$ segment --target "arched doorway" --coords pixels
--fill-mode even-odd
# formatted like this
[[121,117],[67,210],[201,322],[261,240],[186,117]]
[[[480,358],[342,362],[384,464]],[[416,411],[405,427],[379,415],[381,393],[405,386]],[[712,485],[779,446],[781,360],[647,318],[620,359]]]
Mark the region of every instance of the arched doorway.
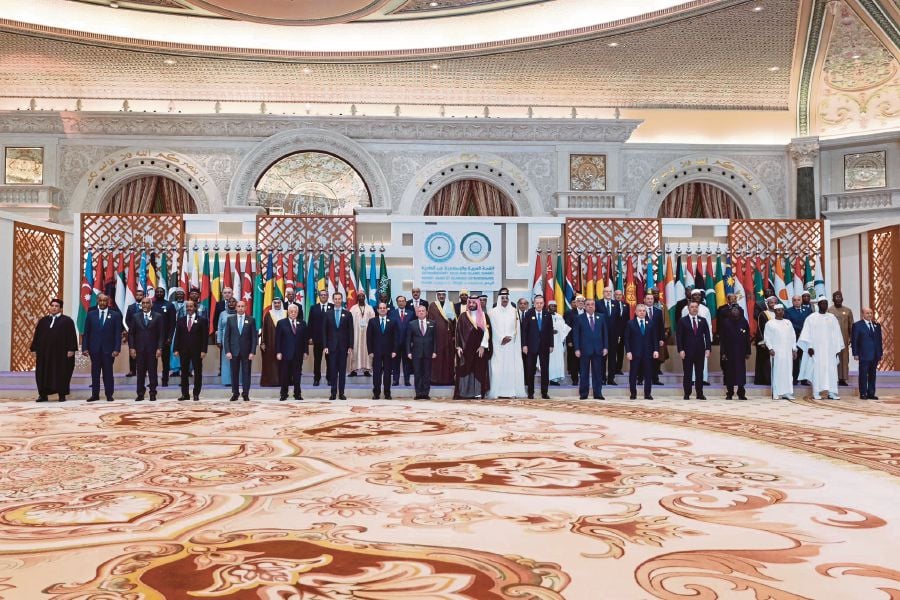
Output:
[[517,209],[511,199],[502,191],[491,183],[477,179],[462,179],[451,182],[439,189],[429,201],[423,213],[427,216],[466,216],[495,217],[518,216]]
[[701,181],[693,181],[678,186],[667,195],[659,209],[658,216],[662,218],[703,218],[726,219],[740,219],[745,218],[743,210],[731,194],[719,187],[710,183]]
[[101,205],[100,212],[110,214],[197,214],[197,207],[188,190],[176,181],[167,177],[159,175],[144,175],[124,182],[112,191]]

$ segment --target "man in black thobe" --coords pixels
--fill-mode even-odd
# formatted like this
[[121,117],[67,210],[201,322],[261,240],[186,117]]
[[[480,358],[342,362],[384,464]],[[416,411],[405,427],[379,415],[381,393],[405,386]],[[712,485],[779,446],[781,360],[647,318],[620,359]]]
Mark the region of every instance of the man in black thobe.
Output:
[[457,321],[456,336],[457,361],[456,368],[456,384],[454,390],[454,399],[469,399],[486,397],[490,388],[489,363],[492,352],[489,318],[479,308],[479,300],[473,296],[468,301],[466,310]]
[[38,393],[38,402],[47,402],[49,395],[58,394],[60,403],[65,400],[70,391],[71,379],[75,364],[75,354],[78,349],[77,331],[71,318],[61,313],[63,304],[62,299],[52,299],[50,304],[47,316],[41,318],[37,323],[30,349],[36,356],[35,376]]
[[733,306],[729,312],[727,318],[722,320],[719,332],[720,347],[726,393],[726,399],[733,399],[735,386],[737,387],[738,399],[746,400],[745,386],[746,382],[746,360],[750,355],[750,341],[749,324],[740,306]]

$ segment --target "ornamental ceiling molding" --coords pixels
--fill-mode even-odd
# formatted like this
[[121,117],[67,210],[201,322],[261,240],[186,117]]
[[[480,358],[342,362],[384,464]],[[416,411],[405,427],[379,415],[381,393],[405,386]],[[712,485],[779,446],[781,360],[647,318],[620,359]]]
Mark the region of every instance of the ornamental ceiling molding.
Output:
[[205,169],[189,156],[163,148],[134,146],[117,150],[96,161],[81,178],[73,194],[68,209],[70,213],[91,212],[98,212],[108,198],[124,183],[142,176],[163,176],[175,181],[187,190],[194,202],[199,213],[210,213],[212,208],[222,207],[221,194],[212,179]]
[[368,190],[372,208],[390,209],[391,205],[390,193],[386,178],[376,160],[362,145],[346,136],[328,130],[312,128],[304,128],[285,131],[274,135],[264,140],[244,157],[236,169],[226,200],[226,206],[246,206],[255,193],[255,185],[268,168],[283,157],[300,152],[324,152],[338,157],[353,167],[363,180]]
[[748,218],[774,218],[780,216],[774,209],[776,205],[772,196],[760,177],[749,168],[732,157],[715,154],[692,154],[671,161],[653,175],[642,188],[637,198],[634,210],[634,215],[655,217],[667,195],[677,187],[683,184],[697,181],[710,183],[727,191],[740,206]]
[[19,112],[0,112],[0,133],[18,134],[97,135],[129,136],[204,137],[216,138],[245,137],[267,138],[279,134],[303,129],[322,130],[348,138],[370,140],[435,141],[566,142],[625,143],[643,121],[627,119],[592,120],[588,119],[487,119],[482,121],[447,119],[348,117],[279,117],[275,116],[241,117],[214,115],[157,115],[141,113]]
[[202,45],[150,40],[80,31],[73,29],[47,26],[4,18],[0,18],[0,30],[65,41],[115,48],[157,52],[174,55],[220,58],[249,58],[288,62],[301,61],[312,63],[340,62],[349,60],[367,62],[391,62],[425,58],[452,58],[478,56],[503,51],[524,50],[562,45],[628,33],[692,18],[715,11],[745,4],[747,0],[691,0],[682,4],[628,18],[551,33],[463,45],[383,51],[328,52],[318,51],[275,50],[214,45]]

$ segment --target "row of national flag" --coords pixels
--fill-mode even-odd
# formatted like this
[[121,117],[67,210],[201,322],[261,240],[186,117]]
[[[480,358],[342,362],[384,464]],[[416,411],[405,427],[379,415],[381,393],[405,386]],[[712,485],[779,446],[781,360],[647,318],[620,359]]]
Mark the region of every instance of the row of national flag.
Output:
[[753,316],[753,304],[764,302],[766,289],[772,289],[779,300],[789,307],[792,296],[808,292],[814,296],[826,294],[821,261],[809,256],[792,258],[779,255],[766,258],[724,255],[659,254],[635,255],[591,254],[581,255],[559,251],[554,254],[537,251],[531,297],[541,294],[547,299],[555,299],[560,315],[571,306],[577,293],[588,299],[601,299],[606,289],[623,291],[624,299],[633,307],[642,300],[647,290],[656,289],[660,301],[668,310],[670,320],[676,319],[675,306],[684,299],[688,288],[702,291],[705,303],[714,317],[718,308],[726,304],[728,295],[734,293],[746,308],[746,314]]
[[[276,299],[284,299],[289,288],[295,291],[297,301],[303,305],[307,315],[317,295],[306,290],[326,290],[330,296],[336,292],[342,293],[347,305],[356,304],[358,294],[363,294],[374,308],[381,293],[391,299],[391,285],[384,254],[371,254],[367,265],[365,253],[309,254],[286,252],[225,252],[224,257],[216,251],[194,249],[183,253],[130,252],[88,251],[85,257],[77,322],[79,331],[83,329],[88,310],[96,304],[98,295],[104,292],[123,314],[128,306],[135,302],[135,293],[140,289],[151,297],[157,287],[166,290],[166,298],[171,288],[180,287],[187,294],[192,287],[200,291],[199,301],[210,315],[226,288],[232,288],[234,297],[247,302],[247,311],[261,321]],[[215,326],[211,319],[210,330]]]

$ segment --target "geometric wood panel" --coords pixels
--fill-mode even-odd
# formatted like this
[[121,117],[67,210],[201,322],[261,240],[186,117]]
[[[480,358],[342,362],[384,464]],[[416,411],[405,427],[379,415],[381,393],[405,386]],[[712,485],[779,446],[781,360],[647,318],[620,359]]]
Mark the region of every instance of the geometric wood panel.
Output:
[[84,272],[84,257],[88,246],[96,253],[102,250],[107,250],[111,243],[115,251],[123,248],[140,252],[142,250],[159,252],[164,249],[180,252],[184,249],[184,221],[182,215],[172,214],[105,214],[81,213],[81,256],[80,273]]
[[[729,221],[728,238],[729,253],[749,253],[756,256],[772,257],[776,255],[787,256],[792,259],[798,256],[803,257],[807,256],[814,257],[819,261],[824,261],[825,239],[823,220],[809,220],[751,219],[739,219]],[[822,272],[828,271],[823,266]]]
[[[46,314],[47,307],[53,298],[63,299],[64,233],[15,221],[13,241],[12,322],[10,334],[12,371],[27,371],[35,369],[35,359],[29,350],[36,322]],[[65,307],[70,314],[72,307]]]
[[882,327],[884,356],[878,368],[884,371],[894,371],[897,366],[896,353],[900,345],[900,328],[896,326],[895,291],[900,289],[900,227],[895,226],[868,232],[868,243],[870,305],[874,312],[874,318]]
[[603,251],[607,253],[622,252],[629,254],[657,252],[663,248],[661,219],[655,218],[625,218],[619,219],[597,218],[567,218],[565,225],[565,248],[566,252],[581,251]]
[[286,215],[258,215],[256,232],[257,250],[262,252],[300,249],[309,252],[321,248],[350,252],[356,249],[356,220],[354,216],[340,216],[322,215],[308,216]]

